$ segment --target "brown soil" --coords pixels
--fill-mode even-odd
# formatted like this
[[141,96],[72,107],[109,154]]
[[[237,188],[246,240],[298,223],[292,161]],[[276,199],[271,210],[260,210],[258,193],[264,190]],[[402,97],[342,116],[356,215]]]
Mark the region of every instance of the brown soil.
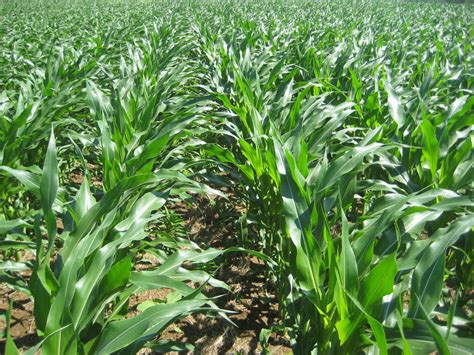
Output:
[[[12,290],[7,287],[5,283],[0,283],[0,292],[1,296],[0,303],[0,313],[6,313],[9,307],[9,303],[12,302],[12,311],[10,329],[10,333],[18,348],[26,349],[37,344],[40,340],[36,333],[35,322],[33,314],[33,303],[28,296],[21,292]],[[4,319],[0,317],[0,331],[4,333],[6,324]],[[4,341],[3,338],[0,342],[0,353],[4,353]]]
[[[268,279],[264,263],[255,257],[251,257],[243,253],[234,253],[230,255],[225,255],[219,262],[221,266],[215,275],[218,279],[227,283],[233,292],[211,288],[207,288],[205,293],[209,296],[223,295],[214,302],[222,309],[234,312],[228,316],[236,326],[230,324],[224,319],[217,316],[211,317],[200,314],[192,315],[175,324],[170,325],[162,334],[159,339],[164,339],[189,343],[195,346],[195,352],[204,354],[245,353],[257,353],[263,350],[259,343],[259,334],[262,329],[279,323],[279,318],[277,302],[272,292],[272,286]],[[236,245],[238,219],[245,210],[244,206],[240,205],[233,195],[225,191],[228,199],[217,198],[212,201],[199,197],[190,206],[179,202],[171,209],[182,216],[190,238],[204,248],[212,247],[220,249]],[[269,349],[272,354],[290,354],[289,340],[282,335],[272,334]]]
[[[215,302],[220,308],[235,312],[228,316],[237,326],[232,325],[222,318],[216,317],[208,317],[199,314],[188,317],[177,324],[171,325],[162,335],[160,339],[170,339],[189,343],[195,345],[195,352],[206,354],[218,354],[242,352],[247,354],[263,351],[258,341],[261,330],[279,322],[277,303],[274,296],[266,292],[267,284],[263,264],[257,259],[242,255],[233,255],[221,270],[218,276],[221,280],[225,280],[233,291]],[[284,354],[291,353],[287,339],[281,335],[273,334],[270,341],[270,352],[276,354]],[[223,293],[213,289],[206,293],[211,296]]]
[[[100,174],[100,170],[99,166],[87,162],[87,168],[91,175],[92,184],[94,187],[99,189],[102,188],[102,180]],[[69,182],[75,185],[81,185],[84,180],[84,173],[82,167],[75,167],[69,174]]]

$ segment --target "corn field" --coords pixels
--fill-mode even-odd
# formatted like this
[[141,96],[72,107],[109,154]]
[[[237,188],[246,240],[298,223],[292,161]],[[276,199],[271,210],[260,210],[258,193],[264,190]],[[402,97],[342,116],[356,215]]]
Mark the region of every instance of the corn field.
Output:
[[[471,354],[474,347],[473,245],[474,225],[474,4],[377,0],[352,1],[306,0],[140,0],[26,1],[2,0],[0,15],[0,277],[3,306],[1,316],[1,351],[7,354],[131,354],[141,352],[193,351],[194,346],[161,336],[172,325],[197,314],[203,319],[219,319],[234,328],[234,311],[222,307],[221,298],[238,299],[239,295],[219,269],[234,255],[256,259],[265,267],[265,291],[274,297],[279,321],[261,328],[255,340],[263,353],[272,353],[271,342],[278,335],[295,354]],[[177,205],[192,213],[198,200],[225,214],[224,203],[238,207],[239,214],[220,222],[230,226],[224,242],[216,246],[211,232],[194,241]],[[34,343],[24,347],[11,332],[18,303],[12,295],[23,294],[32,305]],[[172,296],[142,300],[131,314],[131,301],[144,292],[172,292]]]

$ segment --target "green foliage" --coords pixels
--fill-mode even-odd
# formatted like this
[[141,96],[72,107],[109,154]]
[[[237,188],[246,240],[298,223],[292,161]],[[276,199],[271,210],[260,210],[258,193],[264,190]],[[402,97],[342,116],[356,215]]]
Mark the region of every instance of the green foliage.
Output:
[[[160,351],[193,348],[189,345],[154,339],[168,324],[194,311],[227,316],[203,292],[203,284],[228,290],[227,285],[204,270],[226,251],[248,252],[263,259],[276,286],[281,322],[261,331],[261,343],[266,346],[272,330],[288,333],[294,353],[464,353],[472,350],[472,320],[466,312],[466,296],[472,291],[473,183],[474,106],[472,5],[391,1],[216,1],[117,1],[3,2],[0,11],[0,249],[0,281],[32,298],[37,331],[42,340],[31,352],[41,348],[42,353],[132,353],[143,347]],[[242,230],[229,250],[203,249],[164,224],[166,205],[187,200],[195,194],[224,196],[219,187],[225,185],[245,208],[238,222]],[[144,302],[135,317],[127,317],[129,299],[139,291],[172,288],[174,296],[160,303]],[[136,270],[137,253],[150,252],[159,263],[146,271]],[[8,329],[11,311],[7,313],[7,351],[17,351]],[[21,258],[25,251],[33,258]]]

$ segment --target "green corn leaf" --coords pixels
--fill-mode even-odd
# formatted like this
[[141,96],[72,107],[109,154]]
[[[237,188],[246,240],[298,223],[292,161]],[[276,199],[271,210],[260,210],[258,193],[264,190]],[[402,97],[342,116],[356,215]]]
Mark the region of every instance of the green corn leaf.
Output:
[[17,219],[13,220],[0,220],[0,234],[4,234],[9,232],[14,229],[20,227],[30,227],[31,225],[21,219]]
[[98,286],[99,294],[96,299],[102,299],[125,286],[129,282],[131,274],[132,264],[132,257],[127,256],[116,262],[104,276],[99,287]]
[[396,308],[395,313],[396,313],[397,325],[398,329],[399,329],[401,341],[402,341],[403,349],[404,354],[411,355],[412,355],[412,352],[409,344],[405,336],[404,330],[403,327],[403,318],[400,310]]
[[89,183],[87,177],[84,177],[84,179],[77,194],[74,207],[74,211],[76,215],[78,222],[83,218],[87,211],[95,205],[96,203],[95,199],[90,190]]
[[15,169],[5,166],[0,166],[0,169],[5,171],[20,181],[28,190],[32,192],[35,196],[40,197],[40,187],[41,177],[36,174],[27,171]]
[[405,125],[406,117],[405,112],[401,103],[400,97],[397,94],[387,79],[384,82],[384,87],[388,95],[388,103],[390,114],[392,118],[397,124],[400,129]]
[[415,318],[421,316],[419,304],[423,304],[424,309],[428,314],[435,308],[438,303],[442,288],[444,274],[445,254],[448,247],[453,244],[464,234],[470,231],[473,227],[472,217],[468,215],[459,218],[453,222],[448,227],[440,229],[431,237],[432,243],[424,252],[415,268],[413,275],[411,292],[418,298],[420,302],[416,302],[413,298],[410,304],[410,308],[408,313],[410,317]]
[[146,343],[144,347],[158,353],[179,352],[188,351],[193,352],[195,348],[192,344],[189,344],[177,341],[165,340],[157,340],[159,341],[154,341]]
[[[406,340],[410,347],[413,354],[424,353],[429,353],[438,350],[434,341],[432,331],[426,321],[427,320],[421,319],[403,318],[402,322],[403,332]],[[474,344],[474,340],[467,334],[462,335],[450,334],[448,343],[449,353],[465,355],[472,353],[472,347]],[[395,328],[385,328],[386,337],[389,344],[396,344],[402,348],[400,331]],[[437,331],[441,336],[445,338],[447,333],[446,327],[435,325]]]
[[148,335],[157,333],[166,327],[168,323],[191,312],[199,311],[205,303],[205,300],[191,300],[187,301],[182,301],[171,304],[158,305],[148,308],[141,314],[135,317],[128,319],[109,323],[104,329],[94,350],[96,354],[110,353],[117,351],[131,344],[135,341]]
[[295,267],[294,272],[303,289],[310,291],[317,289],[318,281],[317,273],[318,257],[317,245],[311,229],[311,222],[306,199],[303,192],[295,179],[296,169],[296,163],[292,160],[290,155],[286,153],[280,143],[275,140],[275,150],[277,158],[278,170],[281,180],[281,191],[286,223],[287,233],[296,248],[296,256],[294,262]]
[[469,96],[465,95],[464,96],[457,98],[450,106],[448,111],[447,118],[448,120],[454,116],[459,112],[462,110],[466,103]]
[[31,269],[31,264],[28,262],[16,262],[9,260],[4,262],[0,262],[0,271],[4,270],[15,271],[23,271]]
[[383,296],[387,295],[393,292],[394,282],[397,271],[397,267],[395,255],[391,255],[386,257],[372,269],[369,273],[361,282],[360,287],[359,298],[363,307],[368,309],[377,302],[381,301]]
[[371,328],[376,340],[376,343],[381,354],[388,355],[387,346],[387,342],[384,330],[382,324],[370,315],[362,305],[354,297],[349,294],[349,297],[352,301],[363,314],[366,318]]
[[46,213],[50,211],[56,198],[59,186],[58,170],[57,161],[55,139],[54,132],[51,128],[51,133],[43,169],[43,173],[41,178],[40,185],[41,204],[44,212]]
[[10,332],[11,328],[11,319],[12,315],[13,301],[10,301],[9,304],[6,316],[6,322],[5,327],[6,331],[5,338],[6,339],[5,344],[5,355],[16,355],[20,353],[14,341],[13,340]]
[[416,295],[419,306],[422,315],[426,322],[435,342],[437,348],[440,352],[442,354],[449,354],[450,352],[448,345],[445,340],[442,336],[434,323],[430,318],[419,298]]
[[341,272],[342,285],[344,289],[347,292],[353,295],[357,295],[359,288],[359,281],[357,264],[356,260],[355,255],[350,244],[349,237],[349,228],[347,219],[343,211],[341,209],[342,223],[342,246],[341,253],[339,259],[339,268]]
[[350,152],[346,153],[331,164],[326,172],[321,179],[319,183],[320,190],[326,190],[332,186],[342,178],[342,176],[351,172],[357,171],[363,162],[363,160],[367,155],[375,153],[381,150],[387,149],[387,147],[383,147],[382,143],[373,143],[366,146],[353,148]]
[[4,240],[0,240],[0,250],[7,250],[12,249],[10,250],[22,249],[33,248],[34,250],[35,245],[36,244],[28,241],[20,241]]
[[439,149],[439,144],[436,135],[435,129],[429,120],[424,119],[420,125],[423,135],[424,145],[423,150],[423,154],[428,162],[430,168],[432,179],[435,180],[438,165]]
[[446,341],[448,341],[451,333],[454,316],[455,313],[457,309],[457,305],[458,301],[459,293],[456,293],[456,295],[454,301],[450,306],[448,311],[447,322],[447,330],[445,338]]

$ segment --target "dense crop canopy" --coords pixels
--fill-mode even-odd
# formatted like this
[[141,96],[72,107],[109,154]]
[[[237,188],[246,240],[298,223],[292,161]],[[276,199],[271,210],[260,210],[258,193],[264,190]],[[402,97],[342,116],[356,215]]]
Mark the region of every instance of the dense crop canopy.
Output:
[[[260,331],[261,346],[266,347],[272,331],[283,333],[296,354],[389,353],[438,353],[469,354],[474,349],[472,320],[473,194],[474,95],[474,5],[394,1],[225,0],[159,1],[3,1],[0,14],[0,281],[33,299],[36,331],[41,340],[31,351],[41,348],[42,353],[80,354],[131,353],[145,347],[166,352],[175,345],[155,338],[171,323],[196,311],[231,321],[208,292],[210,287],[229,292],[226,282],[213,277],[217,264],[230,252],[248,253],[264,261],[269,275],[269,292],[276,294],[281,323]],[[231,243],[216,249],[190,241],[171,208],[200,196],[233,198],[240,207],[239,234],[227,236]],[[148,290],[173,290],[175,298],[145,301],[131,317],[129,303],[132,296]],[[6,310],[5,352],[18,352],[10,331],[12,309]],[[153,256],[154,263],[144,270],[138,267],[144,254]]]

